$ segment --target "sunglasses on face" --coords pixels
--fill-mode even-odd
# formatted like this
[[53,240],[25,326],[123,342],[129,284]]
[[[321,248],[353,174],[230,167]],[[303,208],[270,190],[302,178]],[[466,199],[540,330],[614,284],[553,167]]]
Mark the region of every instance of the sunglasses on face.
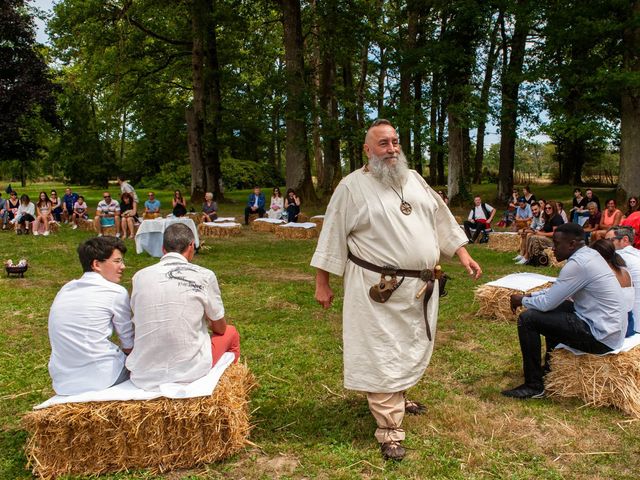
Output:
[[112,198],[110,196],[103,196],[104,199]]

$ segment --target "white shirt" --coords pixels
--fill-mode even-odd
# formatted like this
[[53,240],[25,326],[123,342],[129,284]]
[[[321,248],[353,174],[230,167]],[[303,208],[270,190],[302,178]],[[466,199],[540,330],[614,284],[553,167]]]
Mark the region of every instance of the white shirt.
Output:
[[138,201],[138,197],[136,193],[134,188],[127,182],[123,181],[120,186],[121,192],[122,193],[129,193],[133,196],[133,200],[137,205]]
[[[474,206],[474,207],[470,212],[468,218],[469,221],[472,221],[474,217],[474,211],[475,213],[475,219],[483,219],[488,220],[482,208],[482,206]],[[486,209],[489,214],[493,211],[493,207],[486,203],[485,204]]]
[[126,366],[131,372],[131,380],[137,387],[147,390],[157,390],[159,385],[172,382],[190,383],[206,375],[212,367],[211,339],[207,327],[207,319],[218,320],[224,317],[224,309],[216,276],[212,271],[189,262],[179,253],[166,253],[158,263],[141,270],[134,275],[131,304],[134,315],[133,320],[136,331],[136,342],[133,350],[127,359]]
[[26,206],[21,201],[18,208],[17,217],[18,219],[22,217],[24,214],[28,214],[32,216],[35,216],[35,206],[33,202],[29,202]]
[[109,340],[115,330],[119,337],[122,348],[132,348],[134,338],[128,292],[125,288],[104,278],[99,273],[87,272],[79,279],[73,280],[63,286],[55,298],[50,310],[48,328],[51,350],[49,365],[49,372],[53,382],[53,387],[57,394],[70,395],[107,388],[117,380],[125,363],[125,356],[118,346]]
[[634,318],[634,327],[638,330],[640,330],[640,251],[632,246],[631,245],[616,251],[624,260],[626,264],[626,267],[631,276],[635,290],[635,296],[634,305],[632,310]]

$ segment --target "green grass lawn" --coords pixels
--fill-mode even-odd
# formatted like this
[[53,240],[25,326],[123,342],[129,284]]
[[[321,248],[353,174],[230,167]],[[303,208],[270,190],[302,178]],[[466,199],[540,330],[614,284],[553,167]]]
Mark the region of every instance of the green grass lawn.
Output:
[[[411,397],[428,404],[426,416],[406,418],[408,456],[401,464],[383,463],[373,437],[375,426],[363,395],[342,389],[341,290],[339,278],[333,279],[338,301],[326,312],[314,302],[314,271],[309,264],[316,240],[287,241],[245,229],[242,238],[207,241],[194,261],[217,272],[228,318],[241,332],[243,357],[257,378],[260,385],[252,397],[253,445],[225,462],[157,477],[141,471],[103,477],[118,479],[161,478],[345,478],[458,478],[565,479],[637,478],[640,467],[639,443],[640,423],[614,410],[583,407],[578,400],[517,401],[501,397],[500,390],[521,382],[520,356],[515,324],[491,322],[475,316],[473,285],[455,261],[442,263],[454,279],[449,285],[450,295],[442,300],[434,356],[424,378],[411,390]],[[53,394],[47,370],[49,347],[46,328],[49,306],[61,285],[82,275],[74,248],[91,234],[62,227],[60,232],[47,238],[0,233],[1,259],[28,257],[31,266],[24,279],[0,277],[0,479],[30,479],[23,450],[27,435],[20,427],[20,416]],[[513,266],[510,254],[496,253],[481,245],[469,249],[485,270],[484,282],[517,271],[527,270],[556,275],[558,270]],[[124,285],[130,290],[132,273],[157,261],[145,254],[136,256],[134,243],[129,240]],[[219,210],[222,216],[241,214],[246,192],[228,192],[233,203],[224,203]],[[538,196],[570,200],[571,188],[550,186],[533,189]],[[86,193],[91,207],[96,204],[100,191],[81,187],[73,190]],[[157,192],[165,205],[172,192]],[[489,195],[495,186],[482,186],[478,191]],[[307,210],[310,215],[322,211],[320,207]],[[27,192],[50,189],[38,185]]]

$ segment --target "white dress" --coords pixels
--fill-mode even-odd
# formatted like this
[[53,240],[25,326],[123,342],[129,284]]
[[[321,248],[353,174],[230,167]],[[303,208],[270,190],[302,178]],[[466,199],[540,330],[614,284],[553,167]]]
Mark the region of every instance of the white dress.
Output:
[[[310,265],[344,277],[343,338],[344,346],[344,384],[347,389],[369,392],[399,392],[411,387],[419,381],[429,362],[433,349],[433,342],[428,340],[424,320],[422,299],[414,298],[424,284],[419,278],[405,278],[403,283],[392,295],[389,301],[383,304],[372,301],[368,294],[370,287],[380,281],[380,274],[362,268],[347,259],[349,250],[357,257],[379,266],[394,265],[400,268],[417,270],[435,267],[442,254],[450,257],[468,240],[443,200],[415,171],[411,171],[401,193],[414,209],[410,215],[404,215],[400,209],[401,200],[390,187],[385,187],[363,168],[345,177],[337,187],[327,208],[322,231]],[[435,339],[438,308],[438,291],[437,284],[427,308],[430,329]]]
[[[284,201],[283,197],[273,197],[272,195],[270,203],[270,209],[266,212],[269,219],[280,219],[282,216],[284,205]],[[280,209],[274,210],[274,206],[278,207]]]

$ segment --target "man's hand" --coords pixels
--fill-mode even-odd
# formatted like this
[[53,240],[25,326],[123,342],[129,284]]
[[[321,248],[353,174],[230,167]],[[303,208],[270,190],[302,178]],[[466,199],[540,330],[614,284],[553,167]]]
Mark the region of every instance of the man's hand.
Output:
[[510,298],[510,302],[511,312],[515,314],[518,308],[522,306],[522,300],[524,296],[525,295],[517,294],[512,294]]
[[324,309],[328,309],[331,305],[334,297],[334,294],[330,286],[329,281],[329,272],[319,269],[318,268],[316,276],[316,287],[315,298],[318,302]]
[[456,256],[457,255],[461,264],[474,279],[474,280],[478,280],[482,274],[482,271],[480,266],[469,254],[464,247],[460,247],[456,252]]

